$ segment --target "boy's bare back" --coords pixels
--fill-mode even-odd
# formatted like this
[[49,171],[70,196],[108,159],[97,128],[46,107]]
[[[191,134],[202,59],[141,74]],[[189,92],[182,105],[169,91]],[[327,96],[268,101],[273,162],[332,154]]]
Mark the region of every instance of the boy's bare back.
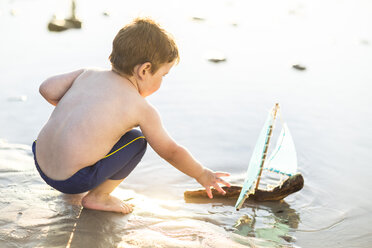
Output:
[[[147,103],[145,99],[141,97],[136,89],[130,81],[120,76],[112,71],[85,70],[74,80],[71,86],[58,103],[47,123],[41,131],[37,140],[37,158],[42,169],[46,175],[55,180],[65,180],[82,168],[93,164],[104,157],[110,150],[113,146],[126,132],[139,125],[139,117],[143,114],[141,111]],[[72,76],[66,74],[64,77]],[[76,74],[80,72],[72,72]]]

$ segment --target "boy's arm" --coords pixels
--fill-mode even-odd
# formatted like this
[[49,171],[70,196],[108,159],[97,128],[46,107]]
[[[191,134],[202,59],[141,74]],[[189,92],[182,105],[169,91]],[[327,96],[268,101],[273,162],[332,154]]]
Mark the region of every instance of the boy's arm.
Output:
[[205,187],[209,197],[213,197],[210,189],[211,185],[221,193],[225,194],[224,190],[217,184],[220,183],[230,186],[231,185],[219,177],[224,176],[229,176],[229,173],[218,172],[214,172],[202,166],[187,150],[187,149],[177,144],[167,133],[163,126],[159,115],[155,108],[148,104],[147,103],[145,109],[140,121],[140,127],[149,144],[160,156],[182,172],[196,179],[201,185]]
[[72,85],[72,84],[77,77],[85,70],[81,69],[79,70],[68,73],[58,75],[51,77],[46,80],[40,85],[39,90],[40,94],[50,103],[55,106],[57,105],[59,101],[64,95]]

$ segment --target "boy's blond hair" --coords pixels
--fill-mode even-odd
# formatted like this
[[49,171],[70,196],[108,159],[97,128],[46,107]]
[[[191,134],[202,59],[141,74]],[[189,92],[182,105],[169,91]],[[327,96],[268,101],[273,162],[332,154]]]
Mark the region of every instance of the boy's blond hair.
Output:
[[136,65],[151,62],[151,73],[154,74],[162,64],[173,62],[174,60],[179,61],[179,56],[178,49],[172,36],[151,19],[147,18],[136,18],[133,22],[123,27],[116,36],[113,41],[113,47],[111,55],[109,57],[113,68],[120,73],[131,76]]

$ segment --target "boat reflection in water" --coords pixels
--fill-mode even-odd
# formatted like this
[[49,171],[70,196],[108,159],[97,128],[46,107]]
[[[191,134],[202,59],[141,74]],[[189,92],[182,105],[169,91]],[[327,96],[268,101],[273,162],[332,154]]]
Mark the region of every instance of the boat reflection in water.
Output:
[[293,236],[300,222],[300,215],[283,200],[279,202],[269,202],[261,203],[258,205],[254,203],[252,204],[248,201],[250,213],[245,214],[238,219],[234,227],[236,228],[235,233],[243,236],[254,237],[260,240],[259,244],[260,246],[279,247],[283,246],[287,247],[295,242],[295,237]]

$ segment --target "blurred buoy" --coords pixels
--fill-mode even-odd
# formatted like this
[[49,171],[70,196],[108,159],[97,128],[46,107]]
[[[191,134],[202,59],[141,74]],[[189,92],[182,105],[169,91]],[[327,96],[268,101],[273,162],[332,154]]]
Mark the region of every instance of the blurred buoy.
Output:
[[62,19],[64,20],[55,19],[53,18],[48,24],[48,29],[49,31],[58,32],[64,31],[68,29],[79,29],[82,27],[82,23],[80,20],[76,19]]
[[207,20],[203,17],[199,16],[193,16],[192,19],[193,21],[197,21],[201,22]]
[[71,5],[71,17],[69,18],[61,19],[57,19],[54,15],[52,19],[48,24],[48,30],[50,31],[59,32],[64,31],[68,29],[80,29],[82,26],[82,21],[77,18],[76,15],[76,4],[74,0],[72,0]]
[[227,60],[226,57],[210,57],[212,58],[208,58],[208,61],[215,63],[225,62]]
[[301,70],[302,71],[308,69],[304,66],[299,64],[295,64],[291,66],[293,67],[292,68],[299,70]]
[[227,60],[226,56],[221,52],[217,50],[211,50],[205,54],[205,57],[209,62],[216,63],[226,62]]

